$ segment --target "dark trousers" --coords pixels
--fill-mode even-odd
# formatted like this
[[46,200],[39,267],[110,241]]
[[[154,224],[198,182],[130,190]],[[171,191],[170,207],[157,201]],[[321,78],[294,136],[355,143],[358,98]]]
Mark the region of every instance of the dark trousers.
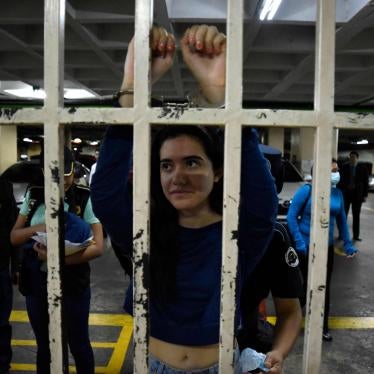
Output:
[[[323,331],[326,332],[328,331],[328,321],[330,310],[330,288],[333,269],[334,263],[334,246],[332,245],[328,247],[328,255],[326,281],[325,297],[324,310]],[[300,302],[302,307],[304,307],[306,303],[307,288],[308,272],[308,256],[299,255],[300,265],[299,264],[304,280],[303,284],[304,288],[304,297],[300,298]]]
[[352,205],[353,227],[352,226],[353,232],[353,238],[355,239],[359,238],[360,230],[360,215],[361,211],[362,201],[358,200],[358,199],[354,197],[353,198],[351,193],[344,193],[344,203],[346,216],[348,216],[349,210],[351,205]]
[[12,308],[12,298],[13,294],[12,285],[9,269],[0,270],[0,374],[8,373],[12,356],[11,343],[11,339],[12,331],[11,326],[9,322],[10,315]]
[[[84,292],[76,295],[64,295],[64,317],[66,322],[68,342],[70,350],[74,358],[78,374],[94,374],[94,357],[89,338],[88,320],[91,294],[89,286]],[[50,355],[49,344],[48,321],[48,305],[46,295],[26,295],[26,305],[28,314],[37,342],[37,374],[50,374]]]

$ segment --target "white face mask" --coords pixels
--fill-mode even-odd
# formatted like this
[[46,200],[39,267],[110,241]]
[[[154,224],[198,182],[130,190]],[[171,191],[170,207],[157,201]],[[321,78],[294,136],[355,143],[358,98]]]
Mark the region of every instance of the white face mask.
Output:
[[339,182],[340,180],[340,173],[338,172],[332,172],[331,175],[331,183],[334,188]]

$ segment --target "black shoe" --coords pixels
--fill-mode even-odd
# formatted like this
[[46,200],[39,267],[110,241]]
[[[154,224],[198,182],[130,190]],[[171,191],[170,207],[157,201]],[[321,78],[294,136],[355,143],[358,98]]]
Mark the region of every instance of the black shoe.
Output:
[[355,237],[354,237],[353,240],[356,241],[360,241],[361,243],[362,239],[363,238]]
[[330,333],[328,332],[323,332],[322,336],[324,341],[331,342],[333,339]]

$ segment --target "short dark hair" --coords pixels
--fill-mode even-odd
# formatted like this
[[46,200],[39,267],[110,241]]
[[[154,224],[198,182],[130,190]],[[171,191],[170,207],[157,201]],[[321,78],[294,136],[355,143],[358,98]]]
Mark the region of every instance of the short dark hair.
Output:
[[[221,130],[217,127],[209,127],[186,125],[180,125],[176,126],[163,126],[157,130],[153,137],[152,147],[151,170],[151,240],[150,273],[151,278],[150,289],[151,295],[156,297],[161,301],[166,301],[176,297],[176,270],[179,252],[177,239],[178,221],[178,212],[166,198],[162,189],[160,178],[160,150],[163,144],[166,140],[176,138],[183,135],[186,135],[195,139],[201,144],[206,154],[212,163],[213,169],[215,172],[223,170],[223,135]],[[214,183],[213,189],[209,197],[209,202],[212,209],[217,213],[222,214],[223,197],[223,177],[216,183]]]
[[349,157],[351,155],[356,155],[358,159],[359,157],[359,155],[357,151],[352,151],[349,153]]

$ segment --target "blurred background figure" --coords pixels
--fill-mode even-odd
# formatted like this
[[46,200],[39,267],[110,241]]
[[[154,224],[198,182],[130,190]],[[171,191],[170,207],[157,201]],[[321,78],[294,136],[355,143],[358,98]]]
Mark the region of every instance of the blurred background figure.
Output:
[[361,241],[360,234],[360,216],[362,203],[365,202],[368,195],[369,179],[369,175],[367,167],[365,165],[358,162],[359,156],[358,152],[352,150],[349,155],[349,161],[343,165],[340,172],[341,176],[340,182],[338,186],[343,192],[346,217],[348,215],[350,207],[352,204],[353,227],[353,240],[357,241]]

